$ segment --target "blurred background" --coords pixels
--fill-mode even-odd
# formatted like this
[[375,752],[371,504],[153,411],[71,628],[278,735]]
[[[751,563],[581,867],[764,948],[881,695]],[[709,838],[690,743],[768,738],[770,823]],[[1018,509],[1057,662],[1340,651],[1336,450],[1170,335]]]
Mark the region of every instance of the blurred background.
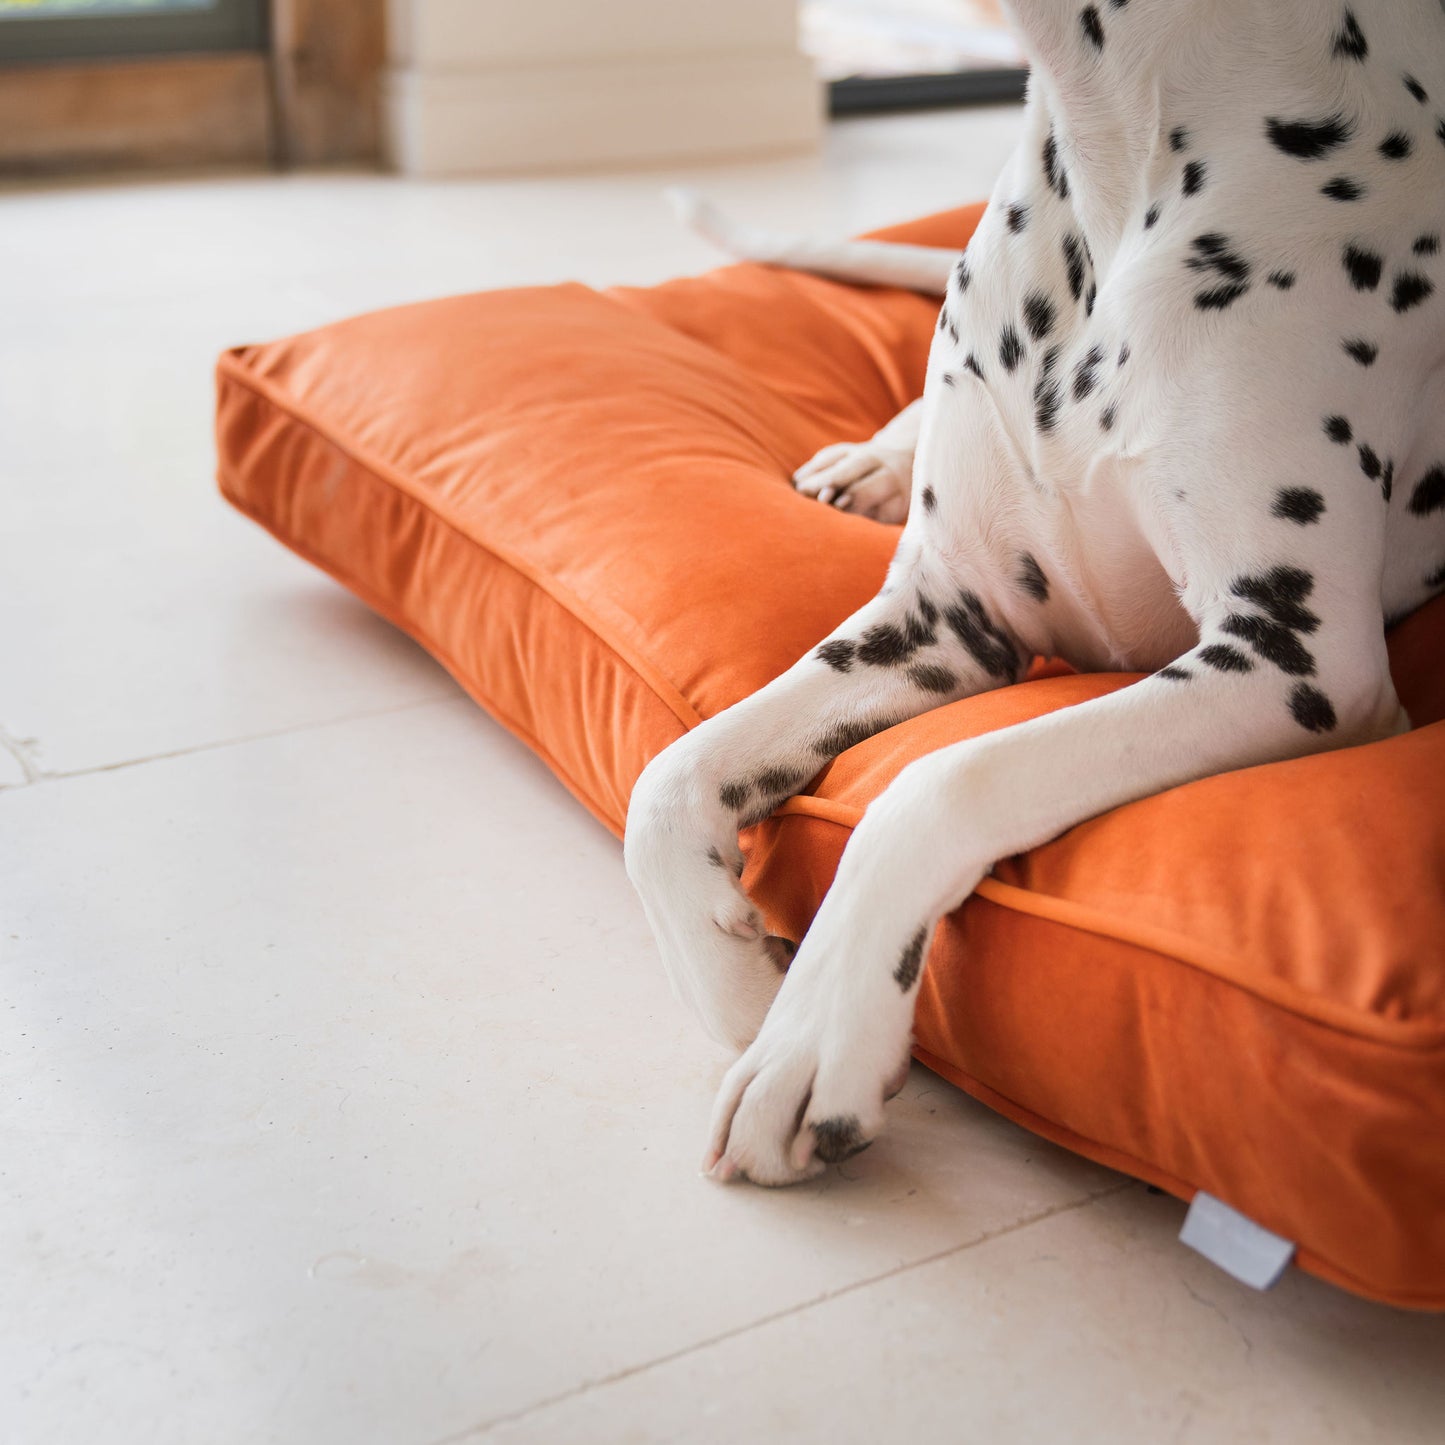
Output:
[[868,1155],[797,1191],[716,1189],[695,1173],[724,1060],[672,996],[615,839],[412,640],[222,503],[215,487],[214,364],[220,350],[427,298],[500,287],[653,285],[726,259],[668,214],[664,186],[694,185],[733,215],[782,231],[842,236],[987,197],[1022,131],[1022,60],[988,0],[0,0],[0,1281],[0,1445],[285,1445],[934,1440],[1437,1445],[1445,1412],[1445,1322],[1370,1306],[1299,1273],[1257,1296],[1176,1243],[1184,1206],[1025,1132],[918,1066]]
[[0,174],[43,175],[120,168],[239,165],[279,168],[350,163],[378,165],[421,177],[746,156],[817,147],[825,115],[1016,98],[1022,89],[1022,58],[992,0],[709,0],[358,0],[0,0]]

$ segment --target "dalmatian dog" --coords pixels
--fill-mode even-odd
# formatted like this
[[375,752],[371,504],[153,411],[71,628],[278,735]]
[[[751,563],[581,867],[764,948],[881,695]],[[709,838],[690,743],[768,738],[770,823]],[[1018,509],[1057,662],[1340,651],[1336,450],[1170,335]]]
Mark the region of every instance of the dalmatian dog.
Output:
[[[720,1086],[703,1167],[715,1178],[779,1185],[806,1179],[871,1142],[907,1069],[914,1002],[933,930],[995,864],[1114,806],[1215,773],[1388,737],[1409,728],[1387,669],[1384,628],[1445,588],[1445,17],[1439,0],[1011,0],[1032,70],[1022,136],[962,257],[922,248],[778,241],[699,217],[744,255],[844,277],[943,293],[922,397],[869,442],[828,447],[797,473],[796,486],[822,503],[905,524],[882,590],[781,677],[675,742],[645,768],[631,799],[624,853],[675,990],[717,1038],[742,1051]],[[1135,686],[916,759],[875,800],[848,842],[831,889],[798,948],[772,936],[740,887],[739,829],[761,820],[852,744],[931,707],[1016,681],[1033,655],[1061,656],[1080,669],[1146,672]]]

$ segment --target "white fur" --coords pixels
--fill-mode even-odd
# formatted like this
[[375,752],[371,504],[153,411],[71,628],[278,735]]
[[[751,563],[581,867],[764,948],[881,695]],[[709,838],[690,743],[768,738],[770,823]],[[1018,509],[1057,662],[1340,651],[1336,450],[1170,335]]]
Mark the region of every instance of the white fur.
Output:
[[[992,864],[1119,804],[1216,772],[1384,737],[1408,726],[1389,678],[1381,624],[1445,587],[1445,507],[1410,505],[1430,468],[1445,461],[1445,258],[1412,245],[1445,229],[1445,17],[1437,0],[1356,1],[1368,58],[1335,53],[1345,7],[1321,0],[1169,0],[1093,6],[1105,45],[1088,42],[1079,4],[1018,0],[1014,12],[1035,63],[1023,135],[967,252],[968,288],[952,273],[921,399],[870,441],[827,450],[798,472],[800,491],[906,525],[884,589],[817,652],[656,757],[637,781],[625,850],[675,988],[716,1036],[744,1051],[720,1091],[706,1162],[718,1177],[790,1183],[878,1133],[885,1095],[908,1051],[916,982],[906,966],[910,943],[966,898]],[[1084,668],[1153,671],[1136,687],[920,758],[879,796],[851,837],[833,886],[787,972],[736,880],[738,825],[806,782],[840,746],[934,705],[1011,681],[1040,652]],[[928,287],[942,276],[938,253],[860,243],[795,243],[736,228],[701,203],[687,202],[692,221],[742,255],[846,278]],[[1266,118],[1315,119],[1346,116],[1352,137],[1315,160],[1286,155],[1266,138]],[[1073,298],[1063,240],[1072,233],[1087,242],[1093,310]],[[1340,258],[1349,245],[1382,258],[1376,286],[1352,285]],[[1401,275],[1425,276],[1435,292],[1404,309],[1389,304]],[[1317,494],[1321,513],[1307,521],[1280,514],[1284,490]],[[1047,335],[1029,335],[1024,304],[1036,292],[1054,308]],[[1364,201],[1332,200],[1319,187],[1338,174],[1365,187]],[[1229,282],[1231,267],[1248,288],[1226,304],[1201,306],[1195,298]],[[1042,149],[1051,130],[1068,197],[1044,179]],[[1412,138],[1408,157],[1386,158],[1378,143],[1398,130]],[[1046,601],[1021,583],[1027,556],[1048,582]],[[1379,346],[1369,367],[1341,350],[1354,337]],[[1052,376],[1063,389],[1051,426],[1039,413]],[[1012,325],[1024,352],[1009,370],[1000,341]],[[1185,195],[1183,166],[1203,163],[1203,187]],[[1349,419],[1348,443],[1325,434],[1330,416]],[[1010,229],[1008,206],[1030,206],[1023,229]],[[1421,103],[1401,83],[1407,72],[1430,96]],[[1390,500],[1378,472],[1393,465]]]

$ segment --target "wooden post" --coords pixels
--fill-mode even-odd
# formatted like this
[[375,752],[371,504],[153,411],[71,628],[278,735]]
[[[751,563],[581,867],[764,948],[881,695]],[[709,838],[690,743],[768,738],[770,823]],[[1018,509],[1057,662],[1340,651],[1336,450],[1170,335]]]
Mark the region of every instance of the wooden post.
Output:
[[385,55],[384,0],[271,0],[271,48],[270,65],[276,165],[290,167],[377,159],[380,130],[378,82]]

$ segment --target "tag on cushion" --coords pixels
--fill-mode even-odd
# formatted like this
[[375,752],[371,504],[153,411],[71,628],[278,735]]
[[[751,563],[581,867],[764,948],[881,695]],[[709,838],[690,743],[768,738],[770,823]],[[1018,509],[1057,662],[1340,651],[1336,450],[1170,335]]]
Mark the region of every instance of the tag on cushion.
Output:
[[1195,1194],[1180,1234],[1180,1240],[1236,1279],[1258,1290],[1269,1289],[1278,1279],[1294,1254],[1295,1244],[1262,1227],[1212,1195],[1200,1190]]

